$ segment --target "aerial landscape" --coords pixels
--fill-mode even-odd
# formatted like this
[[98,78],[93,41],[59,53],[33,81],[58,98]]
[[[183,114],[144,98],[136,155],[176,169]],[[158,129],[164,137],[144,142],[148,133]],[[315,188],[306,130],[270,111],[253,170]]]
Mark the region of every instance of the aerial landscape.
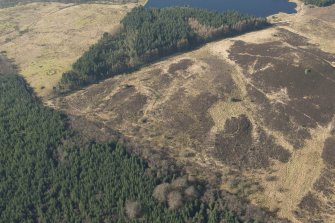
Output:
[[305,223],[314,222],[335,223],[335,0],[329,0],[138,0],[0,0],[0,222],[204,222],[253,223],[282,222]]

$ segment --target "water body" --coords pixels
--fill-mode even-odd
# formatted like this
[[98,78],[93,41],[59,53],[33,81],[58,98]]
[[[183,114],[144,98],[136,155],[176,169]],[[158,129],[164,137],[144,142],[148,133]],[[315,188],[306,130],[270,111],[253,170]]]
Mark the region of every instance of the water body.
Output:
[[210,10],[219,11],[235,10],[244,13],[251,15],[260,16],[264,17],[282,12],[291,14],[296,12],[295,8],[297,4],[287,1],[289,0],[149,0],[145,7],[148,8],[159,8],[177,6],[189,6],[199,8],[205,8]]

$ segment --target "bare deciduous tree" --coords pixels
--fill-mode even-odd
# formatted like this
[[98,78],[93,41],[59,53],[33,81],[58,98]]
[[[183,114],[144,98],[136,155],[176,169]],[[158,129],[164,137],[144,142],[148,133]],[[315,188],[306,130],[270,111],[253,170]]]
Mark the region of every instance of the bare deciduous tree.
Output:
[[199,196],[199,194],[196,188],[192,185],[193,186],[190,186],[184,191],[185,195],[189,198],[195,198]]
[[127,215],[129,219],[133,219],[132,220],[137,218],[141,216],[142,212],[142,209],[140,203],[136,201],[127,201],[125,206],[126,212]]
[[168,183],[163,183],[157,186],[156,187],[153,192],[153,197],[160,202],[165,202],[167,198],[167,195],[170,189],[170,184]]
[[182,207],[183,203],[183,198],[180,192],[178,191],[173,191],[168,194],[168,205],[171,210],[175,210],[181,207]]

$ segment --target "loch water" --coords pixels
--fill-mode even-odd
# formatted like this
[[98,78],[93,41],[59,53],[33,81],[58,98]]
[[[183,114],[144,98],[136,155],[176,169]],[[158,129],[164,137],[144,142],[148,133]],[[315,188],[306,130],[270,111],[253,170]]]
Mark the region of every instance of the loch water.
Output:
[[203,8],[216,11],[221,11],[234,10],[251,15],[266,17],[277,13],[282,12],[290,14],[295,13],[296,4],[288,1],[289,0],[149,0],[145,7],[148,8],[158,8],[178,6],[187,6],[199,8]]

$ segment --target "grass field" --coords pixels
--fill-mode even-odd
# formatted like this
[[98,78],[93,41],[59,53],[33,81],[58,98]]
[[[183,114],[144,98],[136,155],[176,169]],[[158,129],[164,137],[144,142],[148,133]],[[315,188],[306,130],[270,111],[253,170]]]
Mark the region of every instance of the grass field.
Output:
[[0,9],[0,51],[6,51],[8,57],[13,60],[19,66],[21,73],[32,87],[33,87],[39,96],[45,97],[49,96],[53,88],[57,83],[64,71],[68,70],[73,62],[94,43],[99,39],[104,32],[108,32],[112,33],[118,30],[120,21],[128,11],[140,4],[144,4],[145,0],[137,4],[132,3],[120,5],[110,4],[81,4],[77,5],[73,4],[51,3],[35,3],[8,8],[4,9]]

